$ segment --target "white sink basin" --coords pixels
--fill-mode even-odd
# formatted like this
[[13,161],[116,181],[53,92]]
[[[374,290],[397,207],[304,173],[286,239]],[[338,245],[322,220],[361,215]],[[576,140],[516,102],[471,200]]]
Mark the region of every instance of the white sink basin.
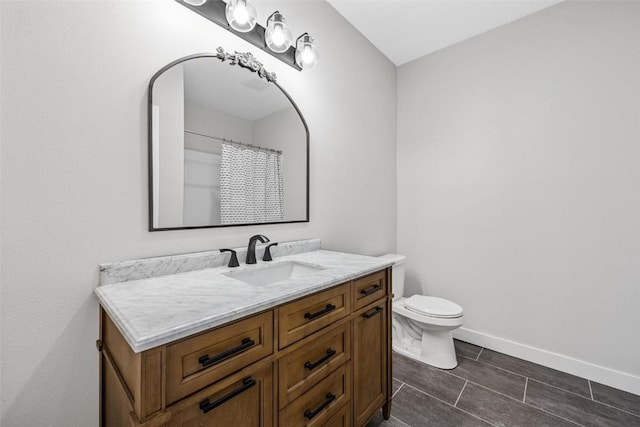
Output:
[[262,264],[240,270],[230,271],[222,274],[228,277],[236,279],[252,285],[265,285],[286,280],[300,278],[325,269],[321,266],[293,261],[286,261],[272,264]]

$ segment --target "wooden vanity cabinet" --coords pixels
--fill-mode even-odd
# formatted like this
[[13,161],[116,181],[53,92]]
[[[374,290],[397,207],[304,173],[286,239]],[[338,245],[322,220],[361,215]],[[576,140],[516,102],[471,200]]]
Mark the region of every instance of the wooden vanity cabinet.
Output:
[[385,419],[389,417],[391,406],[391,269],[385,269],[204,332],[139,353],[133,352],[107,314],[101,309],[101,338],[98,344],[101,354],[101,426],[106,427],[189,427],[243,427],[301,426],[318,427],[362,427],[382,408]]
[[383,405],[387,398],[387,383],[392,380],[387,376],[387,342],[387,329],[388,313],[386,300],[382,299],[357,312],[353,320],[353,358],[359,362],[353,365],[354,389],[354,417],[358,426],[364,425],[377,409]]

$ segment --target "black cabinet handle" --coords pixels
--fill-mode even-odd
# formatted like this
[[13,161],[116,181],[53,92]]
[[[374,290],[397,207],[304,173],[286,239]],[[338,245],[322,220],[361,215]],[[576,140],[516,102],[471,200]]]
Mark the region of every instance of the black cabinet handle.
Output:
[[323,315],[328,313],[336,309],[336,306],[332,304],[327,304],[325,308],[313,314],[309,312],[305,313],[304,318],[311,320],[312,320]]
[[242,352],[254,345],[256,342],[248,337],[243,339],[241,344],[238,346],[230,349],[211,357],[207,355],[201,356],[198,360],[203,367],[204,368],[228,358],[234,355]]
[[321,364],[332,357],[336,354],[336,350],[329,348],[324,356],[315,362],[313,363],[307,361],[304,366],[309,370],[313,370],[314,369]]
[[317,408],[313,411],[307,410],[304,412],[304,416],[308,419],[310,420],[313,418],[320,412],[336,399],[336,398],[337,397],[330,392],[326,394],[326,400]]
[[247,390],[256,385],[256,381],[250,377],[248,377],[243,380],[243,385],[224,396],[220,398],[213,402],[209,402],[209,399],[202,401],[199,405],[200,408],[205,414],[228,401],[233,398]]
[[369,312],[364,313],[362,316],[366,319],[368,319],[375,316],[383,311],[383,308],[379,306]]
[[360,294],[364,295],[362,296],[367,296],[371,294],[381,290],[382,288],[382,286],[378,284],[377,284],[373,286],[372,287],[365,290],[360,290]]

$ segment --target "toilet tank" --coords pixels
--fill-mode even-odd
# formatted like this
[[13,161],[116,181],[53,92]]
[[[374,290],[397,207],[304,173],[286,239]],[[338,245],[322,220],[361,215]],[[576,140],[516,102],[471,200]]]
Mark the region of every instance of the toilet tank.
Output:
[[405,269],[405,265],[406,256],[397,254],[387,254],[380,257],[394,262],[394,265],[392,267],[392,288],[394,296],[393,300],[395,300],[402,297],[404,292]]

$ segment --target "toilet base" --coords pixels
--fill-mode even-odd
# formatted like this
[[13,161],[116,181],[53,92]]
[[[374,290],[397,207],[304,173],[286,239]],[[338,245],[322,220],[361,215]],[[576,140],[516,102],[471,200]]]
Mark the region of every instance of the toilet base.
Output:
[[451,331],[446,331],[443,333],[449,337],[445,337],[423,337],[422,342],[411,338],[405,338],[401,340],[396,340],[392,342],[392,347],[394,351],[405,356],[423,363],[442,369],[454,369],[457,365],[457,361]]
[[457,365],[457,361],[453,339],[452,332],[455,328],[430,325],[420,322],[413,321],[395,313],[393,314],[392,344],[393,350],[405,356],[441,369],[454,369]]

